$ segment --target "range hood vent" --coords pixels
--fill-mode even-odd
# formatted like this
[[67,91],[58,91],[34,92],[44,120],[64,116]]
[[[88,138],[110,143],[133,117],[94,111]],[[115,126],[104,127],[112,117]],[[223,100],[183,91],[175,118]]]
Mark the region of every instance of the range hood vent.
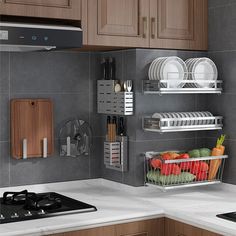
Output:
[[38,51],[56,49],[63,49],[82,48],[82,31],[79,27],[47,25],[33,24],[11,23],[5,22],[0,22],[0,51],[12,51],[16,52],[23,51]]

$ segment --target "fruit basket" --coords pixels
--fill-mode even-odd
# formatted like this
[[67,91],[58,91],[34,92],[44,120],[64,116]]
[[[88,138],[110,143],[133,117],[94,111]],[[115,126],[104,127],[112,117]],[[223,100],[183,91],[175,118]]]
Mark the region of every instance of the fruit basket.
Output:
[[145,152],[145,185],[154,185],[163,190],[187,187],[206,185],[220,183],[222,180],[225,159],[229,157],[227,155],[217,156],[210,156],[211,150],[204,148],[200,149],[196,149],[189,152],[188,153],[179,151],[157,152]]

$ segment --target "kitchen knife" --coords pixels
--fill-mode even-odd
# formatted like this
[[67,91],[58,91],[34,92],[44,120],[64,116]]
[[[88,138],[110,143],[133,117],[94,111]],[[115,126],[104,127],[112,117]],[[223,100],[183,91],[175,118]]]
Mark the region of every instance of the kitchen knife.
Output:
[[121,117],[119,119],[118,131],[119,129],[118,133],[120,136],[124,136],[125,134],[125,132],[124,119],[125,118]]

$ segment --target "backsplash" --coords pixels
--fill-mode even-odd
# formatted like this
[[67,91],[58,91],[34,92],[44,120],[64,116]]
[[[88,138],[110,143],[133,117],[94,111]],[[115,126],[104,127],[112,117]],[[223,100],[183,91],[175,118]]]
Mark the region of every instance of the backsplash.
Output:
[[[82,156],[77,158],[65,157],[59,157],[58,152],[58,133],[59,125],[65,120],[71,117],[78,117],[92,123],[93,111],[93,94],[90,89],[96,72],[93,65],[96,59],[96,53],[56,52],[37,52],[33,53],[0,53],[0,60],[0,153],[0,186],[12,186],[26,184],[43,183],[72,180],[93,178],[101,176],[100,169],[100,161],[97,154],[98,145],[94,145],[90,156]],[[44,159],[39,158],[24,160],[15,160],[10,157],[10,126],[9,122],[10,118],[9,103],[11,98],[48,98],[52,99],[54,106],[55,148],[55,156]],[[97,144],[97,137],[93,136],[93,143]]]
[[[0,187],[73,180],[102,177],[107,179],[135,186],[141,186],[144,182],[144,158],[142,153],[146,151],[158,151],[172,149],[190,149],[195,147],[212,146],[221,132],[216,131],[168,133],[162,134],[146,132],[142,130],[141,117],[155,112],[208,110],[216,115],[222,115],[224,119],[224,128],[223,132],[227,134],[227,152],[230,158],[226,161],[223,182],[236,184],[236,161],[233,157],[236,152],[236,138],[234,124],[236,110],[234,105],[236,98],[235,88],[236,38],[235,32],[231,30],[231,26],[235,24],[235,18],[233,14],[236,10],[236,4],[227,0],[209,0],[209,52],[201,52],[170,50],[138,49],[131,49],[118,51],[98,53],[90,52],[45,52],[23,53],[0,53]],[[100,58],[113,56],[116,61],[116,78],[124,80],[133,80],[134,86],[135,115],[127,117],[127,134],[129,138],[129,171],[124,173],[104,168],[103,160],[103,142],[106,131],[106,115],[97,114],[96,99],[96,81],[101,78],[100,67]],[[224,91],[222,95],[142,95],[142,80],[147,78],[149,66],[153,59],[163,56],[178,56],[183,59],[206,56],[210,57],[217,65],[220,79],[224,80]],[[10,117],[9,102],[11,98],[51,98],[54,104],[55,144],[55,155],[46,159],[38,158],[31,160],[23,160],[17,161],[10,157],[10,132],[9,121]],[[82,156],[78,158],[58,157],[58,130],[60,123],[70,117],[78,117],[89,122],[93,131],[93,145],[90,157]],[[221,13],[227,10],[227,14]]]
[[[232,184],[236,184],[236,161],[235,157],[236,153],[236,130],[235,126],[236,114],[236,108],[235,104],[236,98],[236,82],[235,78],[236,70],[236,43],[235,45],[236,37],[235,27],[236,21],[235,15],[236,9],[236,2],[231,0],[209,0],[209,50],[208,55],[216,64],[218,68],[219,78],[224,81],[224,88],[222,96],[217,96],[213,99],[209,96],[207,96],[208,106],[214,113],[223,115],[224,119],[224,127],[223,131],[227,136],[227,153],[230,158],[226,161],[223,181]],[[208,133],[208,142],[211,143],[215,142],[215,138],[218,133],[216,132]]]

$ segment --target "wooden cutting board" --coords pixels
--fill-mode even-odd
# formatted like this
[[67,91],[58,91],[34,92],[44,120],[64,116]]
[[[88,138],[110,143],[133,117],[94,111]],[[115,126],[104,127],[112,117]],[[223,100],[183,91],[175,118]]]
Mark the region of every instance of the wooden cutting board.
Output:
[[11,152],[13,157],[20,160],[23,156],[23,139],[27,139],[27,158],[42,157],[43,155],[43,139],[47,137],[47,151],[48,155],[52,155],[54,150],[53,122],[53,105],[51,99],[12,99],[11,102]]

